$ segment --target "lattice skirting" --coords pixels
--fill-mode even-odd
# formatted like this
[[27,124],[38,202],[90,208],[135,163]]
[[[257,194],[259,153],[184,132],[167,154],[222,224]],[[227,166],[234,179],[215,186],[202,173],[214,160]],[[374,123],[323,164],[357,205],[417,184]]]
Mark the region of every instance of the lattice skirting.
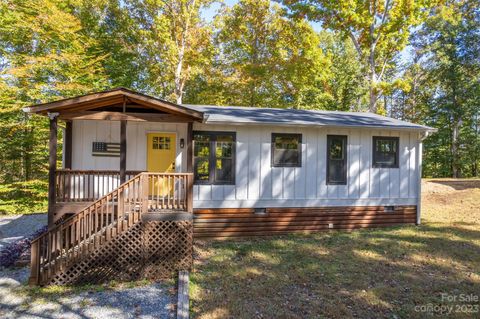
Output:
[[178,270],[190,270],[192,263],[192,247],[193,225],[191,220],[183,220],[179,221],[141,221],[123,233],[119,235],[81,260],[76,262],[59,273],[49,283],[63,285],[70,284],[97,284],[113,280],[120,281],[127,281],[143,279],[159,279],[169,277]]

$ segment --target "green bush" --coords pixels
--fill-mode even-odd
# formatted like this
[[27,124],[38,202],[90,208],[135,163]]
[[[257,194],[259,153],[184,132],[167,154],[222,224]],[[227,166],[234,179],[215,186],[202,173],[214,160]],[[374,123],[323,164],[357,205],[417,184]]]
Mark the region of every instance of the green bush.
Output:
[[26,182],[18,182],[0,185],[0,215],[21,214],[25,214],[41,212],[45,212],[47,208],[48,200],[47,202],[48,186],[47,182],[40,180],[33,180]]

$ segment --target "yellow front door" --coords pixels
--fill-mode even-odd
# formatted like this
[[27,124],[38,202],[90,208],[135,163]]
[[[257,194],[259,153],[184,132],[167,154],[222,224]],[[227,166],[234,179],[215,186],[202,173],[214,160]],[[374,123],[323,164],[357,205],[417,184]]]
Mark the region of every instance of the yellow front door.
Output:
[[[171,173],[175,172],[176,144],[176,137],[174,133],[149,133],[147,136],[147,170],[150,172],[167,173]],[[154,183],[150,183],[149,187],[150,189],[150,195],[168,196],[166,195],[173,190],[173,186],[165,178],[156,178]]]

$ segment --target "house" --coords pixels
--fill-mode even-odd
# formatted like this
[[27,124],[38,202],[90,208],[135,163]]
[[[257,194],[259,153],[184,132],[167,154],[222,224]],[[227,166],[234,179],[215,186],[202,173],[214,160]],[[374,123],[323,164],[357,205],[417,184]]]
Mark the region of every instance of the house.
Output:
[[[232,237],[248,235],[264,235],[298,231],[307,232],[328,229],[347,229],[420,223],[420,187],[422,152],[422,140],[435,129],[369,113],[341,112],[266,108],[178,105],[122,88],[29,107],[26,112],[48,116],[50,120],[49,203],[49,226],[60,225],[85,212],[98,214],[101,221],[91,227],[90,236],[106,225],[120,219],[126,220],[124,225],[117,222],[118,233],[134,224],[138,214],[159,213],[192,213],[194,237]],[[57,138],[59,121],[64,122],[63,167],[57,167]]]

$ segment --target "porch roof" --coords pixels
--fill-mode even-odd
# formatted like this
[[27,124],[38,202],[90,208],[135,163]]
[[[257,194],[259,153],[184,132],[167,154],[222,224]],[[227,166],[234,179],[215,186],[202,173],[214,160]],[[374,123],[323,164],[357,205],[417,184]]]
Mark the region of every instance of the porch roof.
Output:
[[[203,121],[203,113],[197,110],[173,103],[121,87],[110,90],[69,98],[47,103],[35,105],[24,109],[25,112],[43,115],[48,115],[48,113],[59,113],[61,119],[94,119],[117,120],[148,120],[148,117],[154,114],[158,117],[168,115],[175,115],[175,120],[194,121]],[[117,113],[126,113],[126,115],[120,115]]]

